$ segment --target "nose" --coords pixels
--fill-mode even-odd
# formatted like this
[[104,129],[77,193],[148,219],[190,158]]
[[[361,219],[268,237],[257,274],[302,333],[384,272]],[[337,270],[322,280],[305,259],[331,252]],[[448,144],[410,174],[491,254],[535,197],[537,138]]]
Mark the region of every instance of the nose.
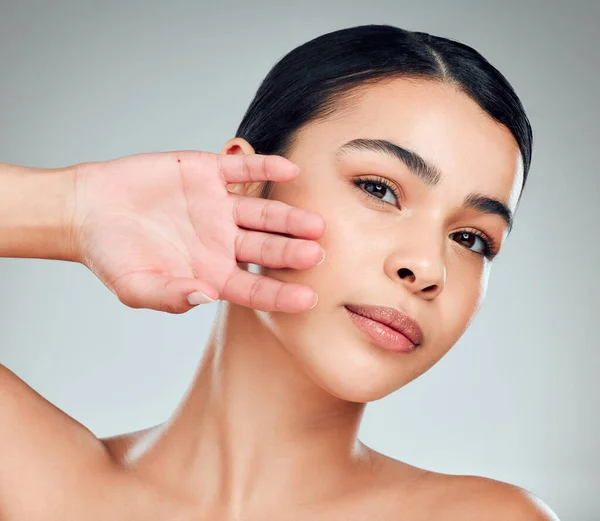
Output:
[[435,241],[413,241],[405,240],[402,245],[393,254],[388,257],[385,268],[386,273],[394,282],[404,285],[407,290],[428,300],[434,299],[443,291],[446,281],[446,270],[445,261],[441,245]]

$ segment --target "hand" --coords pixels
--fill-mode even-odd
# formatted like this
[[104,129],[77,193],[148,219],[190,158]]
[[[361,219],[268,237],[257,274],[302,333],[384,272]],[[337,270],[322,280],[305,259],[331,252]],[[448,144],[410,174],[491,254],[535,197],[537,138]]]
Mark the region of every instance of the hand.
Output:
[[[325,222],[319,214],[280,202],[230,193],[227,184],[271,180],[281,182],[293,179],[298,174],[298,168],[284,157],[255,155],[227,155],[190,151],[180,151],[130,156],[102,163],[85,163],[79,166],[76,173],[73,227],[78,261],[84,264],[126,305],[133,308],[145,308],[181,314],[193,307],[188,301],[188,295],[200,291],[212,299],[222,299],[259,310],[293,312],[305,311],[315,305],[316,293],[309,286],[293,283],[285,283],[241,269],[237,263],[246,262],[273,268],[309,269],[321,261],[323,252],[317,240],[325,233]],[[192,304],[201,303],[197,295],[192,297]]]

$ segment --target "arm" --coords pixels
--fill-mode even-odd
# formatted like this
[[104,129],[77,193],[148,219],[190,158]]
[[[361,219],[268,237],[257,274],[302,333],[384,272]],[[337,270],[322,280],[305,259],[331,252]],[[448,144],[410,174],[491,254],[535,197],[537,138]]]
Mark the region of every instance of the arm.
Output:
[[73,261],[77,260],[72,238],[71,224],[74,207],[74,188],[76,167],[57,169],[44,169],[15,166],[0,163],[0,257],[37,258]]

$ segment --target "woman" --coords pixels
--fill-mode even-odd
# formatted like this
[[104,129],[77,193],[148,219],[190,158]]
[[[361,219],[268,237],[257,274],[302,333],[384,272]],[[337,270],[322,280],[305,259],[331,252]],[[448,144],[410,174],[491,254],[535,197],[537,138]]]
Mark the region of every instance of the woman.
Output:
[[387,26],[363,26],[329,33],[298,47],[277,63],[262,83],[236,134],[220,152],[229,155],[276,154],[298,164],[301,174],[285,183],[240,183],[236,192],[248,198],[266,198],[322,214],[329,230],[318,238],[327,258],[310,269],[277,268],[274,262],[241,267],[283,283],[311,286],[319,296],[317,306],[290,314],[255,297],[250,308],[232,298],[222,302],[198,371],[181,405],[165,425],[98,441],[89,432],[30,392],[18,391],[20,403],[35,404],[39,426],[59,432],[62,438],[49,449],[34,443],[27,469],[15,457],[11,471],[22,480],[0,492],[7,519],[94,519],[249,519],[372,520],[557,519],[535,496],[516,486],[481,477],[440,474],[388,458],[361,443],[356,436],[366,403],[387,396],[428,370],[455,344],[469,324],[482,301],[493,260],[506,240],[529,170],[532,140],[530,125],[517,96],[503,76],[471,48],[449,40]]

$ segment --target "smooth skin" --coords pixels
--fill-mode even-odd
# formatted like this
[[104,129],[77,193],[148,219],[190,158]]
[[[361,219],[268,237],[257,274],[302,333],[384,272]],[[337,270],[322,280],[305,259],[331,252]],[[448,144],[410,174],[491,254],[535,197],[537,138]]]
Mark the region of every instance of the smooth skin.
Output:
[[219,298],[258,309],[292,312],[306,310],[315,303],[316,295],[311,287],[283,283],[241,270],[235,262],[260,262],[273,268],[307,269],[322,260],[323,251],[316,241],[281,236],[272,232],[313,239],[323,236],[326,224],[319,214],[277,202],[239,196],[228,189],[232,184],[259,180],[288,181],[297,175],[299,169],[284,157],[255,155],[242,158],[191,151],[157,154],[140,154],[102,163],[86,163],[73,168],[51,170],[33,169],[5,165],[0,172],[3,188],[0,201],[1,223],[0,256],[47,258],[76,261],[86,265],[124,304],[134,308],[140,307],[180,314],[192,308],[187,297],[194,292],[202,292],[213,300]]
[[[514,213],[521,190],[523,173],[519,150],[509,131],[489,118],[471,99],[451,85],[432,81],[397,79],[359,90],[330,117],[307,125],[297,134],[288,159],[300,168],[300,174],[275,184],[269,198],[278,203],[322,216],[329,230],[323,236],[317,216],[299,245],[306,250],[318,243],[328,254],[319,266],[317,251],[307,252],[301,267],[283,266],[283,261],[261,264],[256,254],[245,257],[266,280],[264,300],[252,300],[268,309],[247,306],[248,292],[242,283],[241,297],[230,288],[232,300],[219,293],[220,308],[197,371],[185,397],[168,422],[142,431],[98,440],[87,429],[50,404],[7,369],[2,374],[3,421],[0,428],[0,510],[3,520],[106,519],[259,521],[264,519],[291,520],[531,520],[546,521],[559,519],[536,496],[517,486],[482,477],[441,474],[388,458],[358,441],[357,434],[365,404],[399,389],[434,365],[458,340],[474,316],[484,296],[492,262],[482,255],[482,243],[467,234],[476,231],[494,240],[500,249],[508,233],[504,218],[462,205],[472,191],[499,200]],[[101,225],[105,248],[131,244],[141,270],[150,270],[168,243],[179,253],[193,234],[182,212],[171,220],[170,194],[139,181],[124,197],[139,201],[146,189],[153,192],[139,228],[136,204],[123,221],[86,220],[91,228],[82,233],[96,244]],[[409,355],[383,351],[354,327],[343,306],[350,303],[393,306],[418,320],[425,334],[423,344]],[[419,154],[442,174],[436,186],[425,182],[395,156],[371,150],[338,150],[354,139],[387,140]],[[277,282],[307,293],[303,311],[282,310],[289,300],[273,300],[268,291]],[[220,157],[257,157],[251,144],[237,137],[224,144]],[[258,199],[261,178],[252,183],[241,179],[232,200]],[[165,285],[158,284],[147,294],[141,284],[133,284],[138,300],[121,299],[134,305],[157,304],[153,293]],[[398,189],[400,197],[369,184],[356,185],[356,178],[381,177]],[[135,251],[135,244],[158,226],[167,236]],[[202,290],[225,290],[228,278],[208,277]],[[130,273],[136,270],[135,262],[124,269],[107,260],[106,272]],[[179,310],[185,310],[183,294],[202,285],[177,286]],[[203,273],[195,268],[187,272],[174,269],[170,275],[186,279]],[[319,295],[318,305],[310,310],[308,286]],[[110,255],[88,246],[82,250],[110,260]],[[193,200],[199,205],[204,194],[199,184]],[[133,158],[121,175],[136,169]],[[69,237],[82,237],[76,229]]]

